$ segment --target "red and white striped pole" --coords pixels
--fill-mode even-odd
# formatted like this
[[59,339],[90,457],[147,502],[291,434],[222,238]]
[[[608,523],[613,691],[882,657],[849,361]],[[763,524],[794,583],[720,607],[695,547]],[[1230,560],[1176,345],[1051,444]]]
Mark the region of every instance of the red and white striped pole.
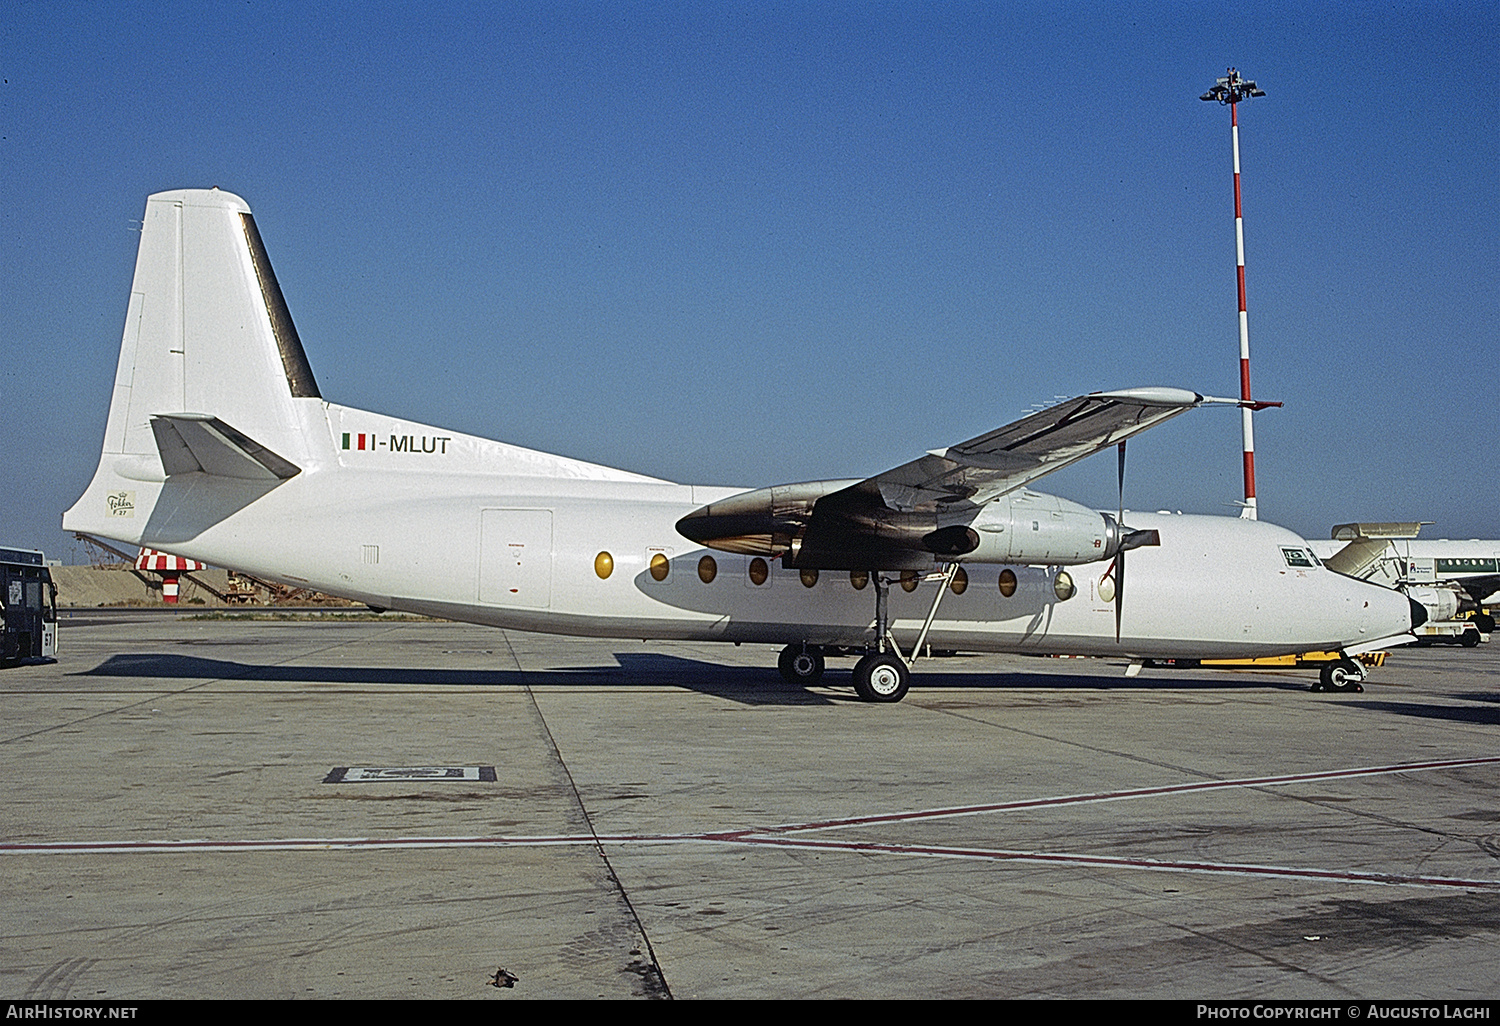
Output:
[[1237,259],[1237,275],[1240,363],[1240,380],[1243,451],[1244,501],[1241,517],[1254,520],[1258,515],[1254,471],[1253,412],[1250,380],[1248,322],[1246,300],[1243,219],[1241,201],[1241,175],[1237,113],[1237,103],[1251,96],[1265,96],[1254,82],[1241,79],[1234,68],[1229,68],[1227,76],[1218,80],[1214,88],[1199,99],[1215,100],[1230,107],[1233,156],[1234,209]]
[[[1236,241],[1241,400],[1247,404],[1251,401],[1248,322],[1246,300],[1243,219],[1241,201],[1239,141],[1237,118],[1237,104],[1231,103],[1235,222]],[[1241,516],[1253,520],[1258,518],[1254,470],[1253,413],[1249,404],[1241,407],[1243,446],[1244,507]]]

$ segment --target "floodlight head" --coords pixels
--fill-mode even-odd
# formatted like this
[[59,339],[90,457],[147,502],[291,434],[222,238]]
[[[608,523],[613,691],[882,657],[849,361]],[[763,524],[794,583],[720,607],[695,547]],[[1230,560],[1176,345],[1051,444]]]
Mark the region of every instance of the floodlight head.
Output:
[[1257,97],[1266,95],[1254,81],[1240,78],[1235,68],[1229,68],[1226,76],[1219,78],[1214,86],[1206,93],[1199,97],[1201,101],[1216,101],[1223,105],[1232,105],[1252,97]]

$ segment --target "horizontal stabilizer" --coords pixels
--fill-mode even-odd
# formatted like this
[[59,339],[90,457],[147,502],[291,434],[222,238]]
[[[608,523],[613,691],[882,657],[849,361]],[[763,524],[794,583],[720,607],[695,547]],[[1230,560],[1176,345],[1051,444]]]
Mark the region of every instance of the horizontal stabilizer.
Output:
[[300,468],[215,417],[201,414],[154,415],[150,420],[165,473],[169,476],[196,472],[245,480],[274,481],[288,479],[300,473]]
[[1355,523],[1336,525],[1332,528],[1331,539],[1348,542],[1363,539],[1416,539],[1422,526],[1430,526],[1431,522],[1381,522],[1377,523]]

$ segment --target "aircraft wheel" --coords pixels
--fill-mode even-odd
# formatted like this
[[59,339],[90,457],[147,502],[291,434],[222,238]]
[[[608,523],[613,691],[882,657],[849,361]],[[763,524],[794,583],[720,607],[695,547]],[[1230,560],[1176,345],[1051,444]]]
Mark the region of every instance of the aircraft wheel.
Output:
[[1337,662],[1325,664],[1320,671],[1320,681],[1323,686],[1323,690],[1344,693],[1364,691],[1361,682],[1364,677],[1363,668],[1352,660],[1345,659]]
[[793,684],[810,684],[816,682],[825,672],[825,659],[821,651],[815,648],[795,644],[786,646],[779,655],[778,668],[784,679]]
[[890,654],[872,653],[861,658],[855,667],[853,676],[856,691],[863,700],[870,702],[892,703],[900,701],[908,691],[910,683],[910,671],[900,658]]

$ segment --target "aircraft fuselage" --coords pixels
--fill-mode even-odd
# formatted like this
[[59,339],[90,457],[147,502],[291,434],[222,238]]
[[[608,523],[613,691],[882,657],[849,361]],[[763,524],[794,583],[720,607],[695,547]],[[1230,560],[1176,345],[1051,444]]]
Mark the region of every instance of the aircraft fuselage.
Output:
[[[388,608],[495,626],[584,636],[861,646],[873,642],[874,586],[844,571],[823,571],[814,577],[766,559],[761,584],[752,573],[753,556],[710,550],[680,536],[673,525],[693,510],[741,490],[655,481],[544,477],[393,466],[412,455],[432,461],[478,459],[495,444],[414,424],[381,432],[381,450],[343,449],[337,422],[359,412],[328,406],[336,465],[314,466],[271,489],[246,482],[246,510],[222,518],[224,480],[189,473],[164,481],[95,481],[94,494],[144,488],[152,515],[124,540]],[[1131,512],[1132,527],[1159,530],[1162,544],[1130,553],[1129,593],[1117,642],[1107,560],[1067,567],[962,563],[966,587],[946,594],[927,641],[936,648],[1157,657],[1258,656],[1314,649],[1332,650],[1398,634],[1410,626],[1404,598],[1315,566],[1293,566],[1283,550],[1308,548],[1299,536],[1275,525],[1232,518]],[[910,645],[930,609],[938,580],[921,578],[913,591],[890,587],[892,629],[899,643]],[[197,517],[199,487],[215,491],[213,516]],[[1072,577],[1076,594],[1060,600],[1054,583],[1060,571]],[[1002,594],[998,580],[1006,568],[1016,577],[1012,595]],[[118,532],[130,522],[116,518],[114,525],[88,525],[94,533]],[[416,446],[390,453],[390,439],[418,439]],[[287,526],[268,535],[266,524]]]

